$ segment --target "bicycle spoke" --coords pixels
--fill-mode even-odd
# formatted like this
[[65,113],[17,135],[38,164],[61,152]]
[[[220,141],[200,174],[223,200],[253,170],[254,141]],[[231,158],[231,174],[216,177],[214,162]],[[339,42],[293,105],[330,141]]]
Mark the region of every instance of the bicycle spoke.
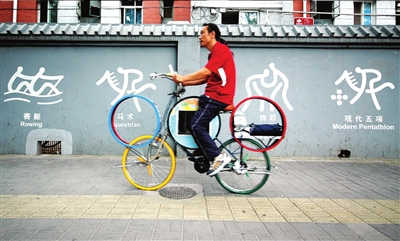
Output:
[[[153,142],[140,148],[136,148],[132,151],[126,147],[123,157],[122,165],[125,176],[132,185],[143,190],[156,190],[166,185],[170,180],[174,174],[176,163],[173,151],[169,145],[165,142],[161,143],[161,138],[157,138],[153,141],[157,144],[153,146]],[[142,136],[131,142],[130,144],[140,144],[149,140],[152,136]],[[126,165],[132,162],[139,164],[137,165]],[[146,156],[146,159],[142,158]]]
[[[232,167],[224,169],[216,175],[217,181],[227,190],[234,193],[245,194],[249,194],[258,190],[267,182],[270,172],[269,158],[266,152],[253,152],[244,148],[232,138],[225,143],[219,148],[231,155],[236,157],[238,160],[234,162]],[[252,148],[262,148],[261,144],[251,139],[241,139],[246,145]]]

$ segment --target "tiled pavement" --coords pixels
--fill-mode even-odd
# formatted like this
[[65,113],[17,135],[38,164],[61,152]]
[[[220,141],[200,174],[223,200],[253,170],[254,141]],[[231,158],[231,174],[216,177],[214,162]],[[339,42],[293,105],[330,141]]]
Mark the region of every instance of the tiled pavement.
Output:
[[214,178],[210,178],[204,174],[199,174],[192,168],[192,163],[183,159],[178,160],[177,170],[174,177],[168,186],[181,186],[193,188],[199,193],[193,198],[179,200],[163,198],[156,192],[146,192],[135,189],[127,182],[120,169],[112,167],[120,164],[120,157],[78,156],[0,156],[1,211],[0,232],[0,240],[375,240],[400,240],[400,171],[399,160],[357,160],[295,159],[289,160],[272,158],[272,162],[279,167],[278,173],[271,175],[265,186],[256,193],[249,195],[234,195],[221,188]]

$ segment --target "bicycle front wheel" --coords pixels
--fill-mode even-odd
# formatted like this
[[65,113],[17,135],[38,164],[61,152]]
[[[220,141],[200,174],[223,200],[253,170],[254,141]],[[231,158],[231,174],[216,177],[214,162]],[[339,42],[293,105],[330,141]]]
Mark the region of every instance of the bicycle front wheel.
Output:
[[[118,100],[111,108],[108,118],[109,129],[112,135],[118,143],[126,147],[131,147],[135,148],[144,146],[150,143],[158,134],[161,128],[160,113],[155,103],[146,97],[133,94],[131,95],[127,95]],[[154,135],[146,142],[130,144],[130,141],[138,137],[150,133]]]
[[151,191],[159,189],[165,186],[172,178],[174,174],[176,166],[176,159],[172,149],[168,143],[157,137],[147,145],[142,145],[142,143],[148,143],[153,137],[149,135],[139,137],[131,142],[130,145],[135,146],[135,148],[127,147],[123,153],[122,162],[122,167],[124,175],[131,184],[137,188],[142,190]]
[[[221,145],[220,149],[226,153],[232,155],[232,162],[230,163],[215,176],[220,185],[227,190],[233,193],[242,194],[249,194],[258,191],[268,180],[271,167],[269,157],[267,152],[254,152],[249,150],[241,145],[234,139],[230,139]],[[253,149],[261,149],[264,147],[253,139],[241,139],[241,143],[246,144],[244,145]],[[234,161],[236,157],[237,161]]]

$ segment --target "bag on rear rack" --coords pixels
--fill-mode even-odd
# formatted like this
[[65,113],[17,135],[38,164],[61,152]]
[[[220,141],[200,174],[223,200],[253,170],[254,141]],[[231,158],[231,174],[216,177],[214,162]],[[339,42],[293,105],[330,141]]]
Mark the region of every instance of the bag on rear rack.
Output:
[[250,130],[250,135],[255,136],[280,136],[282,135],[283,127],[278,124],[253,124]]

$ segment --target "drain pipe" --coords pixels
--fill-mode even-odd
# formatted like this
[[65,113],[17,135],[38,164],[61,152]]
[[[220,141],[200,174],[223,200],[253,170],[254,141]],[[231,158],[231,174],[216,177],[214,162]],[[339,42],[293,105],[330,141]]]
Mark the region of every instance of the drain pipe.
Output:
[[306,15],[307,9],[307,0],[303,0],[303,17],[307,17],[307,13]]
[[13,0],[13,17],[12,22],[15,23],[17,22],[17,12],[18,4],[18,0]]

